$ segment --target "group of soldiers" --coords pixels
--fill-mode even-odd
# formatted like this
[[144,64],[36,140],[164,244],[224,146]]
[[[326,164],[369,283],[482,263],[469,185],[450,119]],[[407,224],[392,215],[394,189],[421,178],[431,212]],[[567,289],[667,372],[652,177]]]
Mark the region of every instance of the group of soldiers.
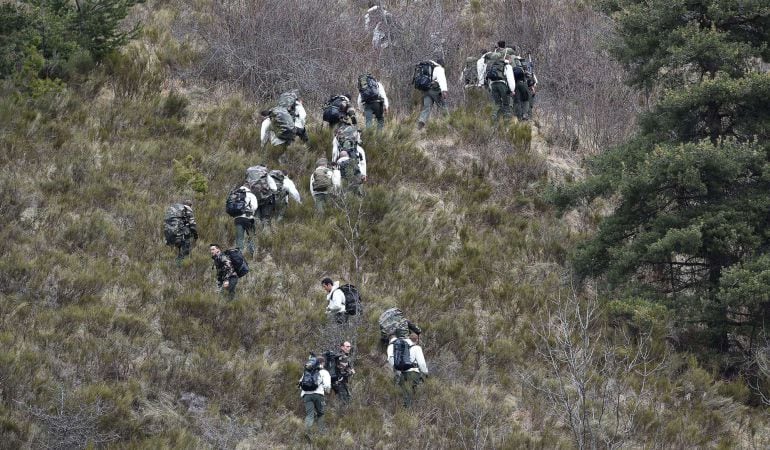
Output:
[[[217,244],[210,244],[209,248],[217,273],[217,287],[228,299],[233,300],[238,279],[248,273],[248,265],[240,249],[248,251],[253,256],[256,250],[253,237],[257,226],[269,233],[273,221],[282,219],[290,198],[301,204],[301,197],[294,182],[282,170],[269,170],[266,166],[258,165],[247,168],[244,182],[227,194],[226,211],[234,218],[236,247],[224,250]],[[323,213],[328,202],[339,194],[363,195],[362,186],[367,179],[367,158],[361,143],[361,136],[351,98],[347,95],[334,95],[324,106],[323,119],[333,130],[331,161],[324,156],[318,159],[310,178],[309,188],[318,212]],[[470,58],[464,74],[466,88],[486,87],[497,107],[492,120],[500,118],[526,120],[531,117],[537,82],[532,65],[516,54],[516,49],[500,41],[493,50],[486,52],[478,59]],[[299,384],[306,414],[305,424],[308,429],[317,421],[322,429],[325,404],[324,395],[334,390],[345,405],[351,400],[348,382],[355,372],[351,363],[351,343],[344,340],[336,352],[327,352],[322,356],[311,355]],[[387,360],[397,375],[397,382],[403,392],[404,406],[410,406],[415,388],[427,377],[428,371],[419,341],[420,329],[404,319],[400,310],[391,307],[379,319],[383,342],[387,342]],[[306,126],[307,113],[297,91],[282,93],[273,109],[263,110],[260,138],[262,146],[288,146],[297,138],[308,141]],[[417,122],[417,129],[424,128],[435,106],[446,113],[447,83],[442,58],[437,58],[416,64],[413,81],[414,87],[422,92],[422,109]],[[177,248],[177,265],[189,256],[193,241],[199,237],[190,199],[173,205],[167,209],[164,228],[166,243]],[[389,105],[384,86],[369,73],[358,77],[359,94],[356,102],[364,114],[367,126],[382,128]],[[322,282],[329,304],[327,312],[333,310],[337,316],[345,313],[339,284],[326,277]]]
[[514,114],[520,120],[525,121],[531,119],[537,88],[538,80],[534,72],[534,65],[531,56],[526,59],[518,55],[516,47],[507,47],[505,41],[498,41],[495,47],[490,51],[485,52],[478,58],[470,57],[466,59],[466,65],[463,74],[463,82],[467,88],[483,87],[489,90],[490,95],[497,108],[493,115],[493,121],[502,117],[509,120]]

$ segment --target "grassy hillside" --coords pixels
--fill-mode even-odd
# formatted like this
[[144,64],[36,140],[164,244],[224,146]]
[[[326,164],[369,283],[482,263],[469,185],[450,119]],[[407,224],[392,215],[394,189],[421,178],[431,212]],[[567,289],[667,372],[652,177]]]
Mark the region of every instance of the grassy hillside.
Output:
[[[364,199],[348,198],[319,219],[306,186],[316,158],[330,153],[331,136],[313,117],[308,145],[295,144],[285,152],[259,150],[256,114],[261,108],[237,93],[225,95],[192,84],[177,89],[158,62],[169,48],[153,48],[151,36],[132,44],[84,79],[33,95],[5,82],[0,95],[0,438],[1,448],[300,448],[308,445],[302,434],[302,409],[296,384],[307,352],[325,350],[344,338],[354,342],[353,402],[346,410],[330,398],[326,435],[313,437],[317,447],[370,448],[464,448],[764,448],[770,435],[766,414],[750,406],[750,390],[740,381],[718,380],[689,355],[674,352],[669,344],[666,312],[644,303],[618,304],[602,296],[601,286],[574,286],[565,260],[576,242],[590,230],[598,210],[587,208],[576,222],[561,220],[544,199],[550,186],[566,175],[556,161],[560,151],[528,124],[490,125],[490,108],[479,98],[416,133],[412,116],[391,121],[382,134],[364,133],[370,178]],[[286,218],[270,235],[260,235],[251,273],[239,283],[236,301],[228,303],[216,293],[207,242],[234,243],[234,227],[224,211],[225,194],[243,177],[245,168],[258,162],[286,170],[301,189],[303,205],[292,204]],[[423,345],[432,377],[420,388],[416,407],[404,411],[386,364],[376,322],[381,311],[397,305],[424,329]],[[173,250],[163,245],[161,228],[165,206],[183,198],[193,198],[201,238],[182,268],[175,267]],[[366,311],[344,329],[326,324],[323,276],[352,281],[360,287]]]

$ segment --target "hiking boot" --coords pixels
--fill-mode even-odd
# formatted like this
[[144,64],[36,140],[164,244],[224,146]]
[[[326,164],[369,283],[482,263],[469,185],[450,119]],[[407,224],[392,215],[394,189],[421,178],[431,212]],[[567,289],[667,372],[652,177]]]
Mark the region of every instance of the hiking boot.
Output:
[[422,130],[425,126],[425,123],[420,121],[418,121],[417,124],[417,128],[418,130]]

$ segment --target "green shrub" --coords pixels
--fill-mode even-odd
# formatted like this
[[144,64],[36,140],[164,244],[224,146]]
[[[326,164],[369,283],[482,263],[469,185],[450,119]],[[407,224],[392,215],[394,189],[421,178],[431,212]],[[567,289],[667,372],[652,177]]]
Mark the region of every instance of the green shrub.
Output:
[[208,193],[208,181],[203,173],[201,173],[197,166],[200,164],[192,155],[187,155],[185,159],[181,161],[177,160],[173,160],[174,179],[175,184],[180,188],[188,188],[197,193],[204,194]]

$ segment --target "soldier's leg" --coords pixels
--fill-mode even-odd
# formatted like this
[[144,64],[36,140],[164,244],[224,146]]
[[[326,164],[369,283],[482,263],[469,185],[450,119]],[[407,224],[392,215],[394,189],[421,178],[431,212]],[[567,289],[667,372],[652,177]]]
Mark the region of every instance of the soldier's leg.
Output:
[[502,113],[502,101],[501,92],[499,88],[500,83],[492,83],[490,89],[490,95],[495,106],[492,117],[493,122],[497,121]]
[[502,93],[501,92],[502,97],[501,104],[502,102],[501,109],[503,116],[506,120],[512,119],[513,113],[511,90],[506,86]]
[[366,103],[364,106],[365,128],[369,128],[372,124],[374,113],[372,106],[373,104]]
[[248,223],[245,224],[244,229],[247,235],[247,250],[251,253],[252,257],[256,251],[256,245],[254,241],[255,225],[255,220],[251,219]]
[[325,411],[325,396],[316,393],[314,400],[316,416],[319,433],[323,433],[325,430],[325,421],[324,417]]
[[241,218],[236,218],[235,223],[235,246],[240,249],[244,249],[244,237],[246,233],[246,227],[243,221],[239,220]]
[[384,126],[384,109],[383,102],[376,102],[372,104],[372,110],[373,114],[377,121],[378,130],[381,130]]
[[432,96],[430,95],[430,91],[426,91],[423,95],[423,106],[422,110],[418,119],[418,127],[426,125],[430,117],[431,109],[433,105],[434,101]]
[[312,398],[312,394],[306,394],[302,396],[306,414],[304,422],[305,428],[309,430],[312,426],[315,420],[315,416],[316,412],[315,405]]
[[430,91],[434,102],[436,105],[438,110],[442,116],[446,116],[448,113],[448,107],[442,95],[442,92],[438,89]]

